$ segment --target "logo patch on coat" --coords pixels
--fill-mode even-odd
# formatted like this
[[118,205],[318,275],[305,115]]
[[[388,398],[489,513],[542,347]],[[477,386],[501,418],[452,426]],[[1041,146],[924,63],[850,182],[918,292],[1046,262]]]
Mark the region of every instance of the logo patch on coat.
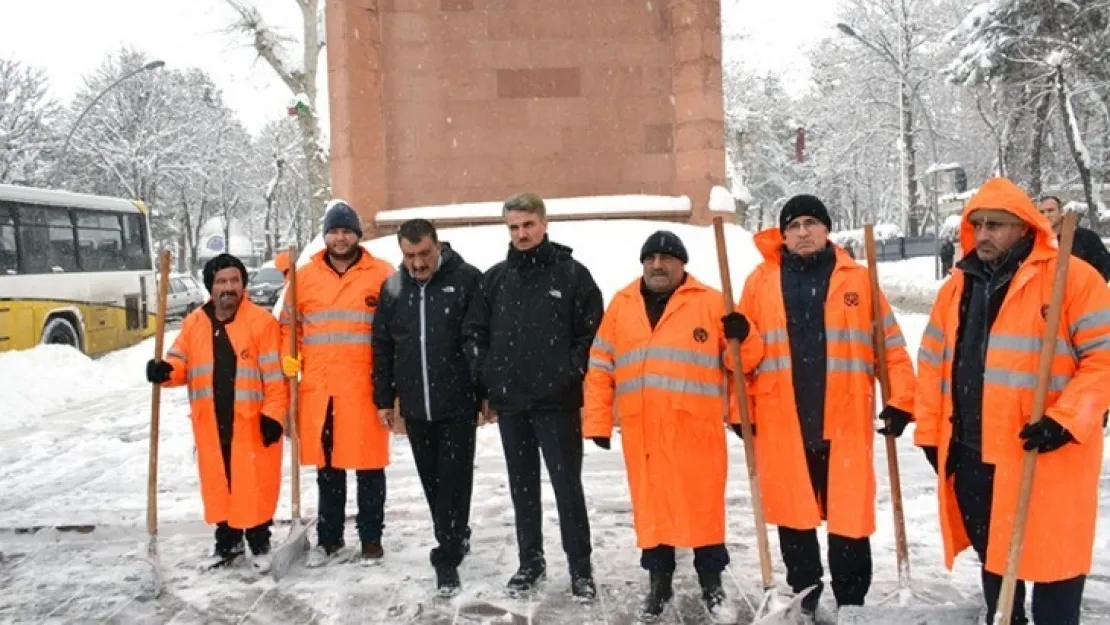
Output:
[[1047,320],[1047,316],[1049,308],[1049,304],[1045,304],[1041,306],[1040,310],[1040,314],[1043,320]]
[[859,306],[859,294],[856,292],[849,292],[844,294],[844,304],[849,307],[855,307]]
[[693,333],[693,337],[696,342],[701,343],[705,343],[708,339],[708,333],[703,327],[699,327],[694,329]]
[[245,361],[250,359],[250,355],[249,350],[245,349],[241,351],[239,355],[239,359]]
[[372,294],[371,295],[367,295],[365,299],[365,303],[368,307],[373,308],[377,306],[379,302],[378,296]]

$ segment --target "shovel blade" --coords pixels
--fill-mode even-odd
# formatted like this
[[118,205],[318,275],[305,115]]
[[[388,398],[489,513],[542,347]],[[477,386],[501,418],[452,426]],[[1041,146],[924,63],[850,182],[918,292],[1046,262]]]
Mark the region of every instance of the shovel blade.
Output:
[[287,540],[273,551],[271,563],[271,574],[275,581],[279,581],[292,567],[294,563],[304,556],[310,548],[308,536],[309,523],[298,520],[293,523]]
[[802,601],[818,587],[814,585],[796,594],[788,601],[784,601],[775,594],[774,590],[770,590],[760,606],[752,625],[804,625],[802,606]]
[[897,605],[871,606],[844,606],[839,609],[837,615],[837,625],[977,625],[982,622],[983,617],[979,605],[967,603],[958,604],[901,606]]

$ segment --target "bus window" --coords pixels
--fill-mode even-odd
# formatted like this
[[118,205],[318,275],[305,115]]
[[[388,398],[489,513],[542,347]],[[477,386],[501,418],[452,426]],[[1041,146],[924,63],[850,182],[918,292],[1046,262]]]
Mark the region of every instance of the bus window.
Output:
[[132,270],[148,270],[152,268],[152,260],[150,255],[142,216],[135,214],[121,216],[123,225],[123,246],[126,268]]
[[126,269],[126,265],[124,257],[121,225],[118,214],[103,213],[75,210],[79,243],[79,261],[83,271],[113,271]]
[[17,273],[18,268],[14,219],[10,205],[0,203],[0,275],[11,275]]
[[21,252],[22,268],[25,273],[52,273],[57,271],[72,272],[78,269],[73,225],[68,210],[64,208],[46,208],[38,206],[21,206],[18,211],[19,225],[19,244]]

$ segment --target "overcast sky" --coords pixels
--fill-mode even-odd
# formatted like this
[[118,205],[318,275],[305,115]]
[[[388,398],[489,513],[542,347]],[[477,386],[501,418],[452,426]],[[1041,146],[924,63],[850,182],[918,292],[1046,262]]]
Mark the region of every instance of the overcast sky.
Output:
[[[0,57],[13,58],[46,70],[56,99],[66,100],[82,85],[82,77],[100,65],[106,55],[122,46],[131,46],[167,63],[167,68],[201,67],[212,75],[229,105],[237,111],[252,132],[283,113],[291,95],[270,69],[240,39],[223,31],[234,17],[224,0],[0,0]],[[786,73],[787,85],[798,86],[808,77],[804,53],[818,38],[828,35],[837,4],[832,0],[721,0],[726,36],[726,58],[743,58],[752,68]],[[298,34],[300,14],[293,0],[254,0],[270,22]],[[727,39],[740,33],[746,36],[738,43]]]

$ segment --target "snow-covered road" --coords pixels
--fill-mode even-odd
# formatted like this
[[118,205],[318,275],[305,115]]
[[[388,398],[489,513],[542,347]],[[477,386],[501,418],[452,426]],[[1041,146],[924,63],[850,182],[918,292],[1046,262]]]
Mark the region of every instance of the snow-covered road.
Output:
[[[503,458],[496,428],[483,428],[479,433],[472,521],[474,549],[461,568],[464,595],[446,607],[428,601],[434,575],[426,556],[432,540],[431,524],[406,440],[396,436],[393,465],[389,468],[384,563],[372,568],[349,565],[314,571],[298,569],[279,584],[241,570],[197,573],[194,563],[212,549],[211,529],[203,525],[184,391],[164,391],[159,486],[161,560],[168,579],[167,593],[156,603],[136,598],[144,570],[146,466],[150,389],[141,376],[152,349],[149,343],[92,362],[58,349],[0,355],[0,405],[5,406],[0,432],[0,622],[373,623],[529,622],[546,623],[627,623],[644,590],[646,575],[639,569],[621,454],[587,446],[584,478],[592,525],[595,568],[603,599],[593,611],[571,604],[552,491],[544,480],[548,594],[534,605],[503,599],[500,589],[516,567],[515,538]],[[943,570],[931,467],[910,443],[910,431],[899,444],[914,579],[978,597],[978,572],[972,553],[961,557],[952,575]],[[731,595],[758,593],[759,569],[741,444],[730,435],[728,543],[733,560],[731,571],[739,583]],[[1084,610],[1089,622],[1110,622],[1110,491],[1104,488],[1093,572],[1087,586]],[[876,581],[870,599],[877,599],[893,588],[895,576],[892,523],[885,476],[886,460],[879,445],[875,463],[880,476],[879,527],[873,539]],[[704,623],[688,552],[679,563],[680,598],[669,622]],[[921,314],[900,314],[900,321],[914,352],[926,320]],[[315,513],[314,474],[303,473],[307,514]],[[784,577],[774,531],[770,535],[777,580]],[[289,518],[287,481],[278,518]],[[1104,466],[1103,485],[1110,483],[1110,461]],[[348,543],[356,543],[352,521],[348,526]],[[287,530],[277,527],[274,540],[281,541]],[[352,487],[348,513],[355,511]]]

